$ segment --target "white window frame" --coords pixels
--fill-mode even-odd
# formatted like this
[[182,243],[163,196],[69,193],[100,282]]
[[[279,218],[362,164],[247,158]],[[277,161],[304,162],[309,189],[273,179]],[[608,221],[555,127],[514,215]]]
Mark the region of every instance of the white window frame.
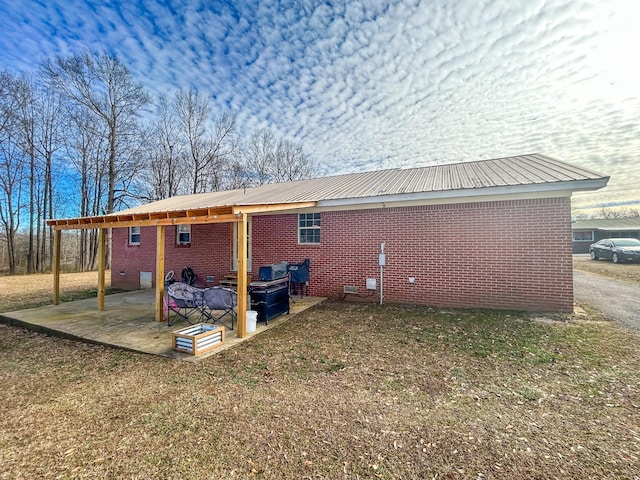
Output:
[[[232,240],[233,251],[232,256],[232,262],[231,271],[237,272],[238,268],[238,223],[234,221],[233,225]],[[247,220],[247,268],[246,266],[248,272],[252,271],[252,217],[248,217]]]
[[[192,235],[191,224],[184,224],[182,225],[176,225],[176,245],[190,245],[191,243]],[[181,240],[180,235],[183,234],[189,235],[187,240]]]
[[[321,242],[321,216],[319,212],[313,213],[302,213],[298,214],[298,244],[305,245],[319,245]],[[302,232],[308,230],[312,230],[317,231],[317,241],[303,241]],[[306,224],[302,225],[303,221]],[[310,220],[311,222],[310,226],[309,224]]]
[[[141,241],[141,230],[140,232],[141,227],[139,226],[131,226],[133,227],[129,227],[128,232],[129,245],[140,245]],[[137,236],[137,241],[133,240],[134,236]]]

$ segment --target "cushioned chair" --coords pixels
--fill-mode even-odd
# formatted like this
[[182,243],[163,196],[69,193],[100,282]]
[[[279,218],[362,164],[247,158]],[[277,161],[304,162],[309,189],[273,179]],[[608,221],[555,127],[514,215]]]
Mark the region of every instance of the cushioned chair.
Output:
[[[203,312],[203,290],[184,283],[173,283],[167,287],[167,294],[169,298],[167,320],[169,326],[173,325],[177,320],[182,319],[191,324],[197,323],[202,320]],[[191,319],[195,315],[197,315],[197,320],[192,322]]]
[[[202,313],[205,318],[213,323],[219,322],[233,330],[237,315],[235,308],[237,305],[237,292],[231,289],[222,287],[211,287],[206,289],[202,293]],[[225,316],[229,316],[231,320],[231,327],[221,321]]]

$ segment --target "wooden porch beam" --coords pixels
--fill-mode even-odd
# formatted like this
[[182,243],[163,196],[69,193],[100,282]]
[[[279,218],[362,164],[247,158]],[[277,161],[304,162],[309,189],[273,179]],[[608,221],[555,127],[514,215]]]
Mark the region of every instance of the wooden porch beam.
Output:
[[164,284],[165,250],[165,225],[158,225],[156,231],[156,273],[155,282],[156,286],[155,295],[155,322],[162,322],[164,319],[163,315],[164,309],[163,301],[164,297]]
[[114,221],[106,221],[95,223],[74,223],[71,221],[61,224],[53,224],[56,229],[65,230],[77,229],[110,228],[116,228],[136,226],[151,226],[166,225],[193,224],[230,223],[241,221],[238,214],[210,214],[212,215],[199,216],[145,219]]
[[238,215],[243,213],[247,214],[275,212],[316,207],[318,202],[300,202],[277,204],[265,204],[199,208],[173,211],[124,214],[114,214],[99,216],[47,220],[47,224],[56,228],[63,229],[106,228],[114,228],[136,226],[146,226],[192,224],[227,223],[240,221]]
[[286,210],[291,210],[303,208],[311,208],[316,206],[318,202],[312,201],[314,202],[303,202],[279,204],[267,204],[253,205],[237,206],[233,207],[233,213],[242,213],[247,214],[276,212]]
[[237,334],[238,338],[244,338],[246,335],[246,318],[247,296],[247,291],[248,287],[247,282],[247,214],[241,214],[241,220],[238,224],[238,259],[237,282],[238,303],[237,308]]
[[53,299],[54,305],[59,305],[60,301],[60,289],[61,251],[61,230],[55,228],[54,233],[54,240],[53,263]]
[[106,229],[99,229],[98,234],[98,254],[97,258],[98,262],[98,290],[97,297],[98,309],[101,311],[105,310],[105,277],[106,255]]

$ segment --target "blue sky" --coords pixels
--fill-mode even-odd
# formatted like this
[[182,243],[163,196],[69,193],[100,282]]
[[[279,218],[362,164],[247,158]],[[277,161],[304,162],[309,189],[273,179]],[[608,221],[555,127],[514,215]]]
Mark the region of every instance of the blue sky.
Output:
[[189,0],[100,2],[89,0],[0,0],[0,67],[23,72],[34,71],[44,57],[73,54],[88,48],[113,50],[153,95],[191,86],[211,94],[218,110],[237,110],[240,128],[247,133],[266,126],[278,135],[301,143],[320,165],[323,174],[457,162],[539,152],[612,176],[606,190],[574,195],[574,206],[585,212],[610,204],[621,204],[640,209],[640,29],[635,25],[640,15],[640,2],[633,0],[486,1],[482,0],[390,1],[362,0],[338,2],[271,0],[226,2]]

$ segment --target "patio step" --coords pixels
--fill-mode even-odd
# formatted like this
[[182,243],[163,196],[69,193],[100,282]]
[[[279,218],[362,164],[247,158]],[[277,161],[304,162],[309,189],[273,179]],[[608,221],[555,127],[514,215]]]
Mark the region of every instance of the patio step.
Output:
[[[220,280],[219,284],[224,287],[231,288],[235,290],[237,290],[237,283],[238,285],[237,275],[225,275],[224,279]],[[252,279],[252,275],[248,274],[247,275],[247,288],[251,281]]]

